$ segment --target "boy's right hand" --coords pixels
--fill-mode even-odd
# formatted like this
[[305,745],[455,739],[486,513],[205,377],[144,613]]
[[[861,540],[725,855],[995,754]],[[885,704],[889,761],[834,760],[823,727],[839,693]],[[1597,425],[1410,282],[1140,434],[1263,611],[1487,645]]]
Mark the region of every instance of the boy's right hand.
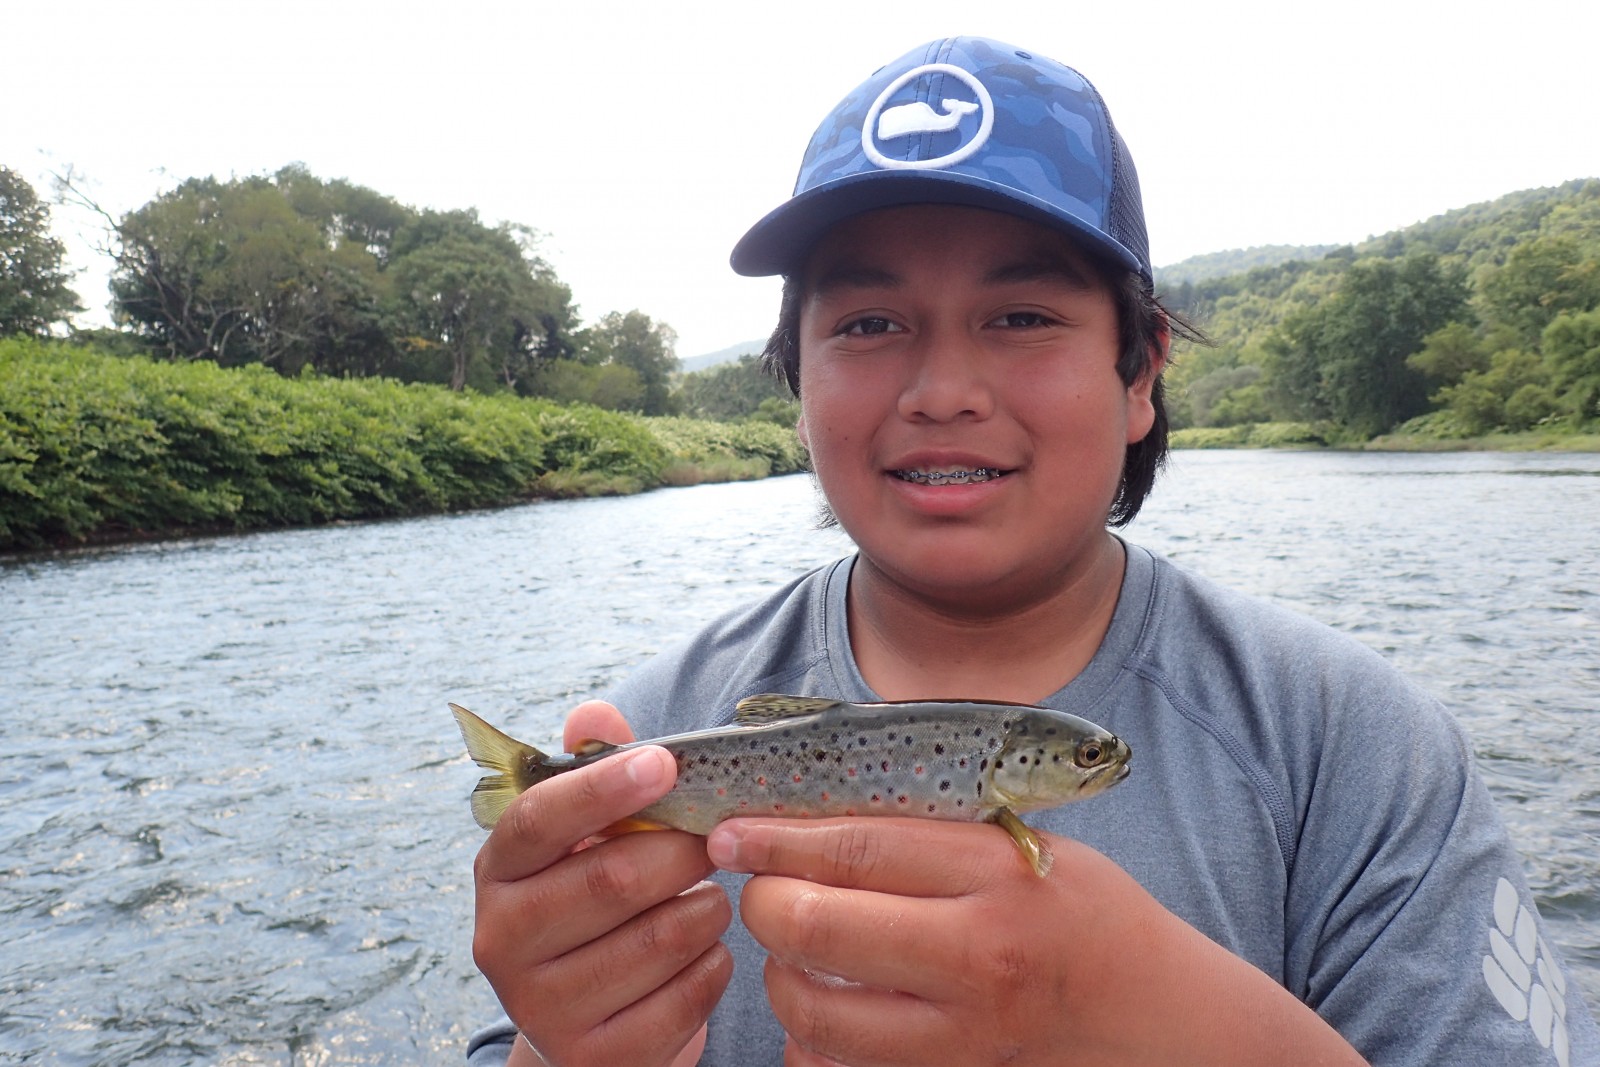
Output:
[[[552,1067],[627,1063],[650,1067],[688,1067],[697,1061],[704,1042],[703,1025],[731,979],[732,956],[719,940],[732,918],[725,891],[702,880],[712,871],[703,838],[678,831],[628,833],[596,844],[589,840],[612,822],[628,817],[667,793],[675,782],[676,764],[666,750],[647,746],[550,779],[526,791],[506,810],[475,862],[476,902],[474,957],[510,1017]],[[612,705],[589,701],[569,715],[564,735],[567,750],[586,737],[620,744],[633,740],[631,729]],[[527,1062],[528,1047],[518,1040],[509,1063]]]

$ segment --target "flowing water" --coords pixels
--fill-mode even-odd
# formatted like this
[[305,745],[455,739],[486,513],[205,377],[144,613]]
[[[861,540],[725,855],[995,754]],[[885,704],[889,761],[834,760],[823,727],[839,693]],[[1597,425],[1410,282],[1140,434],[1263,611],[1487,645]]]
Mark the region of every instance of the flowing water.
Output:
[[[461,701],[535,744],[557,740],[565,709],[704,620],[849,549],[841,534],[815,531],[811,485],[796,477],[424,519],[83,551],[0,562],[0,675],[6,685],[0,769],[0,1061],[54,1064],[345,1064],[458,1060],[467,1031],[494,1013],[493,997],[470,962],[471,859],[481,838],[466,809],[475,778],[444,704]],[[1467,724],[1556,939],[1594,1004],[1600,992],[1600,455],[1409,456],[1242,452],[1181,454],[1129,536],[1217,580],[1288,603],[1378,648],[1446,700]]]

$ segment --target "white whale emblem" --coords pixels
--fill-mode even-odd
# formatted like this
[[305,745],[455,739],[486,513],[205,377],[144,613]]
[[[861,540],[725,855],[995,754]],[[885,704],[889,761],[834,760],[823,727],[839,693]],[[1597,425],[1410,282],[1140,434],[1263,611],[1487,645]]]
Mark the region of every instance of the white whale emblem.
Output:
[[[978,151],[988,139],[994,125],[994,104],[989,92],[974,74],[951,64],[935,63],[915,68],[902,74],[887,85],[866,113],[861,129],[861,148],[868,161],[882,169],[942,169],[955,166]],[[881,151],[875,142],[913,135],[957,130],[963,117],[976,113],[979,117],[977,131],[945,155],[924,159],[891,159]],[[971,91],[975,101],[947,98],[941,100],[942,114],[923,100],[887,107],[889,99],[902,88],[919,78],[940,75],[953,78]]]
[[945,112],[936,112],[927,102],[919,101],[897,106],[883,111],[879,116],[877,138],[883,140],[926,133],[945,132],[955,129],[963,116],[980,110],[977,102],[946,98],[941,102]]

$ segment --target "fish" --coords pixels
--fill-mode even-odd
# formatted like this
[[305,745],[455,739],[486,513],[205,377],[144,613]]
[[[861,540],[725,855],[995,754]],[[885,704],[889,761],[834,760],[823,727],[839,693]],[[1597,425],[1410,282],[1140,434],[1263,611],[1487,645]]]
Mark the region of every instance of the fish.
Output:
[[1046,877],[1053,861],[1045,842],[1018,815],[1097,795],[1129,776],[1131,749],[1118,736],[1079,716],[1031,705],[995,701],[931,700],[867,703],[769,693],[748,697],[737,704],[731,725],[618,745],[586,739],[569,754],[550,755],[508,736],[462,706],[450,703],[471,759],[494,774],[483,776],[472,793],[471,809],[478,826],[492,830],[510,803],[525,790],[556,775],[646,744],[666,748],[677,762],[677,783],[667,795],[606,832],[669,828],[705,835],[722,820],[738,816],[817,818],[840,816],[903,816],[995,824],[1006,830],[1035,874]]

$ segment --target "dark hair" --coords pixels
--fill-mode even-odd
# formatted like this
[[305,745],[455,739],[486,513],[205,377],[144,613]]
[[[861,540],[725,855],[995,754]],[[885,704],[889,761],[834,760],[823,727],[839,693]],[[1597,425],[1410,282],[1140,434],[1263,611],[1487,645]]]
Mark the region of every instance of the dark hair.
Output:
[[[1102,279],[1111,291],[1117,309],[1119,328],[1118,376],[1129,387],[1151,367],[1152,355],[1164,333],[1200,344],[1209,343],[1196,327],[1164,308],[1148,283],[1137,273],[1093,259]],[[1106,521],[1110,526],[1125,526],[1136,517],[1167,457],[1169,424],[1165,407],[1163,382],[1159,374],[1152,385],[1151,398],[1155,419],[1145,438],[1127,446],[1120,485]],[[762,353],[763,367],[786,383],[796,398],[800,397],[800,363],[799,322],[803,288],[799,274],[785,275],[778,322]]]

